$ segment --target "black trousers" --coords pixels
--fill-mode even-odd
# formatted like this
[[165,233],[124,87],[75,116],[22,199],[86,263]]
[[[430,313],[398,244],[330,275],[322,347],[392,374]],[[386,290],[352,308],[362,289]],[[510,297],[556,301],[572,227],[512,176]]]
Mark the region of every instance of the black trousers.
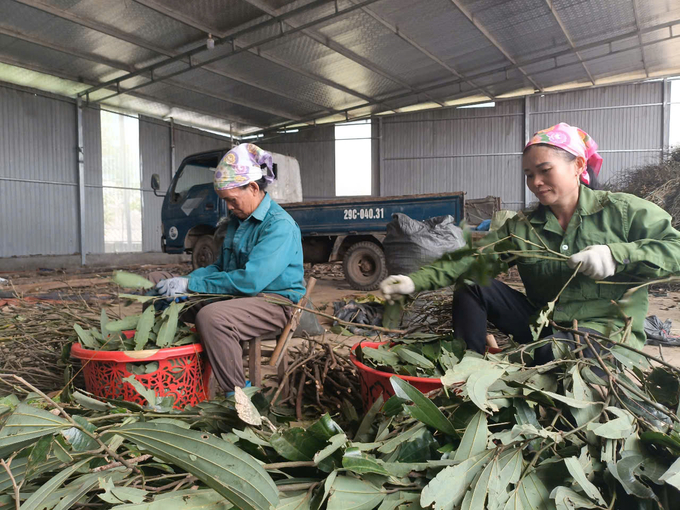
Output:
[[[529,325],[539,310],[532,305],[524,294],[497,280],[492,280],[490,285],[486,287],[475,285],[461,287],[455,290],[452,309],[453,326],[456,337],[465,341],[469,349],[483,354],[486,348],[487,320],[502,332],[513,337],[514,341],[522,344],[531,343],[533,340]],[[544,364],[554,359],[551,344],[535,349],[534,360],[536,364]],[[574,340],[574,336],[570,333],[559,331],[555,332],[550,328],[544,328],[541,338],[553,337]],[[585,357],[594,357],[589,348],[583,351]],[[594,330],[586,328],[578,328],[584,332],[599,333]],[[573,349],[575,345],[568,341],[567,346]]]

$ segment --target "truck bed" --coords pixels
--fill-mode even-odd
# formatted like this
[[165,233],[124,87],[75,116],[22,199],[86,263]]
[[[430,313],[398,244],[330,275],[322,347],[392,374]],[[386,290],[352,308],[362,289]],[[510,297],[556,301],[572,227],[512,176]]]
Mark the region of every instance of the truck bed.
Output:
[[464,192],[453,192],[448,193],[384,197],[352,197],[306,202],[282,204],[283,208],[293,217],[300,227],[303,235],[343,235],[354,233],[384,231],[394,213],[403,213],[416,220],[423,220],[437,216],[452,215],[457,225],[464,219]]

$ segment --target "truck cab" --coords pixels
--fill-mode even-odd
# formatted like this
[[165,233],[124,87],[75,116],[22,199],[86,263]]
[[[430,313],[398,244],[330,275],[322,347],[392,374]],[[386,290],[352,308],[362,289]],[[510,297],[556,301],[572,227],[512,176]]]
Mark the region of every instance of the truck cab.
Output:
[[[162,223],[162,234],[161,243],[163,252],[177,254],[186,252],[191,254],[193,268],[204,267],[213,263],[216,259],[221,242],[219,225],[226,219],[228,214],[226,203],[219,199],[213,188],[213,175],[220,160],[229,149],[223,149],[190,155],[182,161],[164,198],[161,215]],[[267,191],[277,203],[282,204],[302,201],[302,187],[298,161],[292,157],[273,153],[274,172],[277,180],[268,187]],[[155,173],[152,177],[152,187],[156,192],[160,187],[159,178]]]

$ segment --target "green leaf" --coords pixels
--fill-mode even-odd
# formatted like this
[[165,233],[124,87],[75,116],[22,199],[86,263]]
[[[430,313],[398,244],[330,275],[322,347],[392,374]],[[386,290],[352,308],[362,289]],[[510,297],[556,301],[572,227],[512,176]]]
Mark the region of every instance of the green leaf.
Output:
[[60,471],[60,472],[44,483],[21,505],[21,510],[40,510],[43,506],[45,502],[63,483],[67,479],[74,473],[78,471],[82,467],[89,463],[92,457],[89,457]]
[[[91,437],[75,426],[62,431],[61,433],[71,446],[74,452],[79,452],[94,450],[98,448],[98,443]],[[73,418],[82,428],[93,434],[96,430],[96,426],[88,422],[84,417],[77,415],[73,416]]]
[[327,506],[327,510],[371,510],[380,504],[386,495],[384,490],[362,480],[345,476],[337,476],[331,488]]
[[384,401],[382,392],[366,413],[354,437],[354,441],[370,441],[369,433],[382,406]]
[[569,488],[561,486],[557,486],[550,494],[550,498],[555,500],[556,510],[573,510],[581,508],[590,509],[598,508],[598,506],[582,495]]
[[323,491],[319,491],[312,501],[310,505],[310,510],[319,510],[322,506],[326,500],[330,493],[333,484],[338,475],[338,471],[334,469],[329,475],[324,482],[323,487]]
[[391,474],[386,468],[383,462],[370,455],[363,453],[357,448],[348,448],[343,456],[342,463],[342,467],[357,474],[374,473],[381,475],[390,476]]
[[664,482],[680,490],[680,458],[678,458],[670,467],[660,478],[660,481]]
[[362,347],[362,351],[364,358],[373,361],[377,365],[396,367],[399,363],[399,356],[395,353],[389,350],[385,349],[366,347]]
[[583,490],[589,498],[594,500],[601,505],[605,505],[605,501],[597,488],[587,477],[581,464],[580,463],[578,458],[574,457],[569,457],[564,459],[564,462],[569,472],[574,479]]
[[492,369],[490,370],[482,370],[472,373],[469,377],[463,391],[466,392],[472,402],[482,411],[489,413],[499,411],[498,407],[487,399],[487,394],[489,387],[499,379],[505,372],[503,369]]
[[318,439],[322,440],[324,443],[334,436],[343,432],[342,428],[332,419],[328,413],[326,413],[314,423],[306,429],[308,432]]
[[383,327],[390,329],[398,329],[401,323],[402,309],[402,304],[401,300],[395,300],[392,304],[388,303],[385,303],[383,314],[383,319],[382,323]]
[[459,363],[455,365],[452,369],[447,371],[441,379],[443,385],[448,387],[465,383],[471,374],[483,370],[498,368],[498,364],[484,359],[478,354],[473,351],[467,351]]
[[597,404],[593,402],[579,401],[554,392],[542,390],[537,389],[527,385],[527,387],[540,393],[550,398],[550,399],[559,401],[564,403],[573,408],[582,409]]
[[491,458],[495,450],[487,450],[464,460],[458,465],[445,468],[422,490],[420,504],[424,509],[432,505],[434,510],[448,510],[460,504],[474,478]]
[[[136,328],[141,316],[139,315],[131,315],[124,318],[120,320],[108,322],[106,325],[106,331],[113,333],[114,332],[120,332],[129,330],[133,330]],[[104,334],[104,331],[101,332]],[[152,309],[152,307],[148,307]]]
[[128,299],[136,301],[141,303],[145,303],[152,300],[159,299],[159,296],[152,296],[140,295],[120,293],[119,292],[118,297],[122,299]]
[[518,509],[533,510],[549,510],[551,507],[548,491],[535,472],[532,472],[522,480],[511,494],[510,498],[506,504],[503,510],[514,510]]
[[316,453],[324,447],[325,442],[318,439],[304,429],[299,427],[295,427],[274,433],[270,439],[270,444],[281,456],[290,461],[312,461]]
[[137,504],[128,504],[115,506],[116,510],[204,510],[209,508],[211,510],[228,510],[234,506],[217,492],[210,489],[207,490],[203,489],[199,490],[187,489],[155,496],[152,502]]
[[155,390],[147,388],[132,375],[122,379],[122,381],[131,385],[135,390],[141,396],[146,400],[149,407],[153,407],[157,405],[157,396]]
[[623,458],[616,463],[608,462],[607,466],[610,472],[621,484],[627,494],[644,499],[658,499],[655,493],[646,485],[641,482],[636,478],[634,473],[643,461],[643,457],[635,455]]
[[434,456],[433,453],[439,445],[430,431],[426,428],[420,428],[409,440],[402,444],[399,450],[397,460],[402,463],[409,463],[424,462],[434,458],[439,458],[439,456]]
[[535,320],[529,325],[533,340],[537,342],[540,338],[541,333],[544,328],[549,326],[551,320],[553,315],[556,302],[554,301],[550,301],[539,311],[537,315]]
[[317,465],[325,459],[331,456],[338,450],[345,446],[347,442],[347,438],[345,434],[341,433],[334,436],[328,440],[330,444],[321,450],[314,454],[313,460]]
[[609,439],[622,439],[626,438],[632,434],[634,430],[634,417],[627,411],[614,407],[606,407],[606,411],[616,415],[616,419],[601,423],[592,422],[588,425],[587,429],[595,434],[595,435]]
[[218,492],[239,508],[245,510],[268,510],[279,503],[278,491],[273,481],[269,475],[256,460],[239,448],[208,433],[192,430],[187,430],[168,424],[133,423],[112,430],[106,433],[116,433],[138,444],[140,448],[149,452],[167,462],[187,471]]
[[36,469],[46,462],[49,453],[51,449],[54,438],[53,436],[42,436],[32,448],[28,458],[28,464],[26,470],[30,477]]
[[626,367],[633,371],[634,367],[644,371],[650,370],[651,366],[648,359],[644,356],[629,350],[624,347],[618,346],[613,346],[610,350],[613,356]]
[[[567,391],[565,395],[580,402],[593,402],[596,400],[594,392],[585,382],[581,376],[578,366],[574,366],[570,372],[572,376],[572,392]],[[580,427],[595,419],[600,412],[599,406],[589,406],[582,409],[572,409],[571,412]],[[588,443],[597,444],[597,439],[592,432],[588,432]]]
[[136,326],[136,330],[134,338],[135,346],[135,350],[142,350],[148,342],[150,333],[155,321],[155,308],[152,306],[148,306],[142,314]]
[[44,410],[33,407],[22,402],[9,417],[0,431],[0,458],[6,459],[12,453],[35,442],[44,436],[52,435],[71,426],[67,421]]
[[407,382],[394,376],[389,379],[397,397],[413,400],[414,406],[405,406],[405,410],[414,418],[446,434],[453,436],[458,435],[455,429],[451,423],[430,399],[426,397],[418,390]]
[[150,289],[155,285],[151,281],[138,275],[132,273],[121,271],[116,271],[113,275],[112,281],[118,285],[125,288],[135,288]]
[[281,497],[279,505],[276,508],[276,510],[310,510],[310,497],[308,491],[302,491],[296,495],[295,493],[291,494],[287,497]]
[[88,396],[78,391],[74,391],[72,395],[73,399],[79,404],[85,408],[90,410],[106,412],[114,408],[114,406],[107,402],[103,402]]
[[645,381],[645,385],[647,389],[654,397],[657,401],[672,407],[677,407],[679,401],[680,389],[680,382],[675,374],[667,369],[659,367],[655,367],[647,377]]
[[659,432],[648,431],[640,433],[640,439],[646,444],[651,444],[668,448],[676,455],[680,455],[680,441],[676,437]]
[[483,470],[478,478],[473,483],[468,494],[465,495],[461,510],[485,510],[485,502],[487,497],[490,481],[498,476],[498,463],[496,459],[493,459]]
[[417,503],[420,498],[420,494],[413,492],[399,491],[399,492],[388,494],[380,505],[377,510],[394,510],[398,507],[400,507],[406,503],[411,503],[415,502]]
[[93,335],[90,331],[85,331],[79,324],[74,324],[74,328],[78,336],[80,343],[86,347],[92,349],[99,349],[99,343],[95,339]]
[[[77,502],[97,484],[100,475],[96,473],[85,475],[80,477],[68,485],[68,492],[59,502],[54,508],[54,510],[67,510]],[[124,475],[124,473],[120,472],[118,474],[121,479]]]
[[[25,478],[28,465],[28,457],[17,457],[12,460],[11,467],[11,471],[16,483],[21,484]],[[29,473],[29,478],[34,478],[43,473],[55,470],[61,463],[61,461],[53,457],[48,457],[48,460],[36,466],[33,473]],[[12,482],[8,474],[4,469],[0,469],[0,494],[12,489]],[[68,461],[71,462],[73,458]]]
[[175,302],[172,302],[168,308],[163,313],[165,319],[161,326],[155,343],[161,348],[171,346],[174,340],[177,329],[179,312],[182,306]]
[[424,369],[434,369],[435,365],[428,359],[424,356],[407,348],[402,348],[397,351],[398,357],[402,359],[405,363],[411,364]]
[[408,441],[425,428],[425,423],[418,423],[416,426],[411,428],[405,432],[394,437],[384,443],[378,450],[379,452],[384,453],[390,453],[394,451],[403,443]]
[[148,491],[131,487],[119,487],[115,486],[111,478],[103,480],[100,477],[99,482],[99,488],[105,490],[105,494],[99,494],[98,497],[104,501],[116,505],[126,503],[140,504],[144,501]]
[[482,452],[486,449],[488,435],[487,418],[486,414],[480,411],[474,416],[465,430],[463,437],[454,457],[455,461],[464,461]]

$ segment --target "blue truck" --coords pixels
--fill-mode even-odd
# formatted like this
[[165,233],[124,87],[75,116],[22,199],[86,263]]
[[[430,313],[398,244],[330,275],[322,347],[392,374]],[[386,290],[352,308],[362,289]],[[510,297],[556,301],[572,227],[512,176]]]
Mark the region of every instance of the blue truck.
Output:
[[[437,216],[452,215],[458,225],[464,216],[464,193],[458,192],[396,197],[350,197],[316,201],[303,202],[299,165],[295,158],[273,153],[276,181],[267,189],[273,198],[293,217],[301,229],[305,262],[313,264],[327,262],[343,261],[344,276],[352,288],[359,290],[374,290],[387,275],[386,263],[382,245],[387,225],[394,213],[403,213],[414,219],[422,220]],[[212,181],[216,166],[228,148],[190,155],[183,160],[171,182],[162,204],[162,250],[167,253],[191,253],[194,268],[203,267],[214,262],[226,230],[225,219],[228,214],[226,205],[213,190]],[[161,187],[159,175],[153,174],[150,186],[157,194]]]

